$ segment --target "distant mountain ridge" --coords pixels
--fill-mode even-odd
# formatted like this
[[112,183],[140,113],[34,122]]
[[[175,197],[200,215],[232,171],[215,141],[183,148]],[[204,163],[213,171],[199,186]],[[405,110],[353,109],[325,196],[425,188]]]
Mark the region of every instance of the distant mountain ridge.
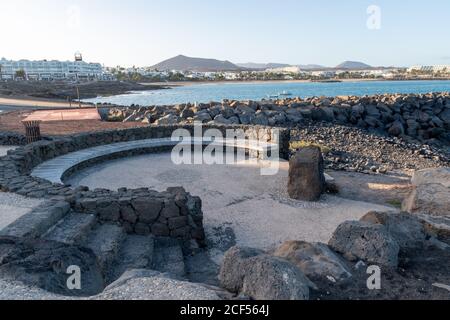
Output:
[[248,63],[237,63],[238,66],[249,69],[255,69],[259,70],[274,69],[292,67],[298,67],[301,69],[305,70],[322,69],[327,69],[324,66],[315,64],[299,65],[288,64],[280,63],[254,63],[250,62]]
[[345,61],[334,68],[316,64],[297,65],[293,64],[277,63],[255,63],[251,62],[235,64],[229,61],[223,61],[215,59],[195,58],[182,55],[177,56],[163,61],[151,67],[152,69],[163,70],[195,71],[199,72],[232,71],[259,70],[274,69],[292,67],[297,67],[303,70],[343,70],[356,70],[373,69],[373,67],[365,63],[357,61]]
[[151,67],[152,69],[165,70],[194,71],[201,72],[226,71],[234,71],[241,70],[242,68],[228,61],[222,61],[214,59],[209,59],[188,57],[183,55],[178,55],[178,56],[168,59],[157,64]]
[[236,65],[243,68],[252,69],[261,69],[261,70],[277,68],[282,68],[291,66],[290,64],[276,63],[257,63],[249,62],[247,63],[237,63]]

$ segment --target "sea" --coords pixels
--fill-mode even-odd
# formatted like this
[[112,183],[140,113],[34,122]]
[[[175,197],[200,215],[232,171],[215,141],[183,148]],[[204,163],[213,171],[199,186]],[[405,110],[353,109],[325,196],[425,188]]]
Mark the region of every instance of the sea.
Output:
[[363,81],[328,83],[306,82],[263,82],[253,83],[249,82],[231,83],[207,83],[175,86],[171,89],[167,89],[133,92],[127,94],[83,100],[87,102],[96,103],[108,103],[127,106],[134,105],[148,106],[153,105],[169,105],[187,103],[204,103],[226,99],[243,100],[251,100],[274,99],[278,94],[280,98],[288,96],[282,94],[289,94],[289,97],[305,97],[324,96],[331,97],[343,95],[352,95],[359,96],[390,93],[400,93],[404,94],[411,93],[450,92],[450,80],[428,80],[426,81]]

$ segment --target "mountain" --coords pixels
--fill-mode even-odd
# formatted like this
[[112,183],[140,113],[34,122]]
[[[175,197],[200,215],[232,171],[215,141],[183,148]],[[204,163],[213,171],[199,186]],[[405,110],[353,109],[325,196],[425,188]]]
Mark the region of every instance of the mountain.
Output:
[[363,69],[370,69],[373,67],[371,66],[361,62],[353,61],[346,61],[342,63],[335,67],[337,69],[350,69],[354,70]]
[[321,65],[313,64],[308,64],[306,65],[297,65],[301,68],[300,69],[304,70],[308,70],[323,69],[327,69],[327,67]]
[[222,61],[214,59],[195,58],[189,57],[182,55],[180,55],[161,62],[151,67],[152,69],[165,70],[193,71],[201,72],[218,71],[230,71],[241,70],[242,68],[228,61]]
[[277,68],[282,68],[292,66],[288,64],[278,63],[255,63],[249,62],[247,63],[240,63],[236,64],[237,66],[248,69],[261,69],[261,70]]
[[237,65],[243,68],[250,69],[256,69],[260,70],[273,69],[281,68],[292,67],[298,66],[300,69],[305,70],[321,69],[325,69],[326,67],[319,65],[314,64],[300,65],[295,65],[279,63],[266,63],[268,64],[260,63],[254,63],[250,62],[248,63],[238,63]]

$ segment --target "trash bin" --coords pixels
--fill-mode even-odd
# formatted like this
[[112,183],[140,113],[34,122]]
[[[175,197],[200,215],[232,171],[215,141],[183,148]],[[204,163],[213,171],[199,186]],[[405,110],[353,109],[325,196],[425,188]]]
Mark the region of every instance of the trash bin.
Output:
[[25,128],[26,134],[27,143],[29,144],[41,140],[40,125],[40,121],[23,121],[23,124]]

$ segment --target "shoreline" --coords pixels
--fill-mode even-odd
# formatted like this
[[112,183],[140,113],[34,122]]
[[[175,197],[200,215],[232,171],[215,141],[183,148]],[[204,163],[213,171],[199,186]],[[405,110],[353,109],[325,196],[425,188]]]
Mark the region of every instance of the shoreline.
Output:
[[[146,85],[157,85],[161,86],[163,85],[171,87],[178,87],[198,85],[206,85],[239,84],[259,84],[294,83],[321,83],[319,82],[314,82],[310,80],[252,80],[248,81],[230,80],[221,80],[219,81],[182,81],[176,82],[172,81],[166,82],[140,82],[141,84]],[[450,77],[449,79],[400,79],[402,80],[394,79],[339,79],[340,83],[363,82],[386,82],[390,81],[394,82],[405,81],[450,81]],[[327,83],[326,80],[322,83]]]
[[[55,98],[47,98],[33,97],[25,95],[4,95],[0,94],[0,113],[9,111],[45,108],[78,108],[78,101],[72,101],[71,105],[67,100]],[[314,83],[309,80],[255,80],[253,81],[193,81],[171,82],[140,83],[140,85],[150,87],[146,90],[139,90],[136,92],[143,91],[152,91],[156,89],[151,86],[160,86],[162,90],[166,90],[178,87],[185,87],[199,85],[207,85],[246,84],[250,85],[257,84],[275,84],[284,83],[288,84],[293,83]],[[340,83],[382,82],[391,81],[395,82],[400,81],[450,81],[450,79],[441,80],[437,79],[419,80],[396,80],[374,79],[343,79]],[[84,101],[87,99],[81,99],[81,105],[83,108],[96,106],[95,104]],[[120,93],[116,94],[112,94],[102,95],[100,94],[96,97],[109,97],[123,94],[125,93]],[[131,94],[134,91],[130,91],[124,94]],[[320,84],[320,82],[316,82],[315,83]]]

